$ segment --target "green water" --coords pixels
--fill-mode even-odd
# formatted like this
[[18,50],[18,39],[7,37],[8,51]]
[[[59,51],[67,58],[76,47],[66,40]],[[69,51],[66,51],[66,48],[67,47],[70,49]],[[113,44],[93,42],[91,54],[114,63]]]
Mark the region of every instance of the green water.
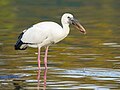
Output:
[[[0,90],[59,90],[120,90],[120,29],[120,17],[120,0],[1,0],[0,3]],[[54,21],[60,24],[61,15],[66,12],[70,12],[80,21],[87,31],[86,35],[81,34],[78,30],[71,26],[71,31],[68,37],[62,41],[57,44],[53,45],[49,48],[48,63],[48,71],[44,70],[43,58],[44,56],[44,47],[41,53],[41,58],[42,70],[40,71],[37,70],[37,49],[29,48],[24,51],[14,51],[14,45],[20,32],[25,29],[30,27],[32,25],[42,21]],[[37,77],[40,76],[38,83]]]

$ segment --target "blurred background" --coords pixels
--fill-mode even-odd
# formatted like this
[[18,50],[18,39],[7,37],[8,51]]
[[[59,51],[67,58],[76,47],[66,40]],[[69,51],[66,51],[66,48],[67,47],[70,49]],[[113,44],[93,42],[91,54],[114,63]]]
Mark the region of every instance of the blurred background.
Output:
[[[120,90],[120,31],[120,0],[0,0],[0,90],[8,90],[6,89],[15,90],[38,90],[36,89],[43,90],[73,90]],[[30,48],[24,51],[14,51],[14,45],[16,42],[18,36],[23,30],[28,28],[37,23],[43,21],[53,21],[61,24],[60,19],[63,13],[66,12],[72,13],[86,29],[87,33],[86,35],[81,34],[80,32],[71,26],[71,31],[68,37],[62,41],[57,44],[51,46],[48,54],[48,70],[44,72],[43,56],[44,58],[44,47],[42,50],[42,58],[41,56],[42,64],[42,69],[40,73],[37,69],[37,49]],[[39,85],[37,78],[37,73],[40,77],[41,75]],[[46,81],[44,76],[46,75]]]

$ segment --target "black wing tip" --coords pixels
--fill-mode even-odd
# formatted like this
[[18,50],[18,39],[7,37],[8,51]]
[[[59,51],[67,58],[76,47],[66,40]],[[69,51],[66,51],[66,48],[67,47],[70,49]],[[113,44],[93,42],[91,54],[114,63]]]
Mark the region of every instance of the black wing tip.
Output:
[[22,42],[21,39],[23,35],[26,31],[25,29],[22,33],[20,33],[19,37],[18,35],[18,40],[14,46],[15,50],[23,50],[27,49],[27,44]]
[[23,50],[27,49],[27,44],[23,43],[21,40],[18,40],[16,44],[14,46],[15,50]]

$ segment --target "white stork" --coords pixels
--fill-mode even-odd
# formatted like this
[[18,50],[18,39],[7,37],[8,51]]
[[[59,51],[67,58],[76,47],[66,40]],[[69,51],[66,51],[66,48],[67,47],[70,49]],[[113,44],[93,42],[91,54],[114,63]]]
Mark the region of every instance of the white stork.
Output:
[[61,19],[62,26],[61,26],[58,24],[54,22],[50,21],[46,21],[38,23],[29,28],[25,30],[19,35],[18,40],[15,45],[15,50],[25,50],[28,46],[36,48],[38,48],[38,67],[40,70],[40,51],[41,47],[43,47],[44,45],[45,49],[46,47],[44,60],[45,68],[46,70],[47,68],[47,57],[48,49],[51,44],[56,43],[62,40],[68,35],[70,30],[69,25],[71,24],[73,25],[79,30],[83,33],[86,34],[86,32],[82,25],[74,18],[72,14],[68,13],[67,13],[63,14],[63,15]]

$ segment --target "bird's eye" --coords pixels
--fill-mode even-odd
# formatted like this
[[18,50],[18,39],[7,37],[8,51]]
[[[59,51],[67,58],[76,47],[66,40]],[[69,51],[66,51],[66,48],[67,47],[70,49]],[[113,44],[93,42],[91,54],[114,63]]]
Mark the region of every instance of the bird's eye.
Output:
[[70,19],[69,15],[68,18]]

